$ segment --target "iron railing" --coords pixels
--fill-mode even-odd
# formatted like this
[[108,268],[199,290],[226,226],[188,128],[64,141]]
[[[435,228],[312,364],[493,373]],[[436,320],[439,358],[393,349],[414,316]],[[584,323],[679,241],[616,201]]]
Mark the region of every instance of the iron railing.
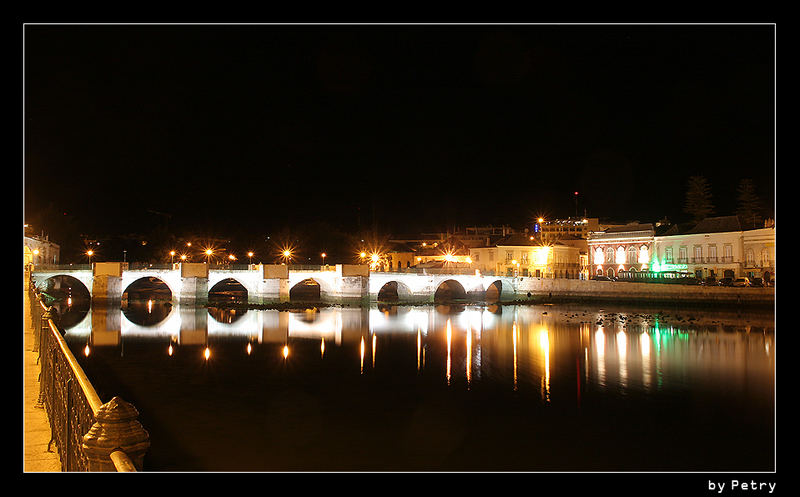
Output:
[[[103,403],[69,348],[54,318],[53,309],[45,306],[36,294],[39,326],[35,326],[35,350],[39,352],[38,360],[40,367],[39,381],[40,389],[38,404],[45,408],[51,428],[51,439],[48,445],[48,451],[55,442],[61,463],[61,470],[65,472],[89,472],[89,461],[82,449],[83,436],[88,433],[96,421],[96,416]],[[117,450],[112,453],[111,458],[118,472],[136,471],[133,461],[122,450]]]

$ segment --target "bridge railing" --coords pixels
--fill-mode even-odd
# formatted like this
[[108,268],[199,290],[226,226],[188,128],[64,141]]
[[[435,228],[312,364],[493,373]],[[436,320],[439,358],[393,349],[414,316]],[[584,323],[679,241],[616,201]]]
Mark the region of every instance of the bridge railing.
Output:
[[37,264],[33,266],[33,271],[40,271],[73,270],[92,270],[92,264]]
[[129,404],[117,397],[104,404],[66,343],[57,323],[58,318],[54,309],[46,307],[35,294],[40,323],[35,332],[36,347],[39,353],[40,373],[39,379],[40,389],[38,404],[45,408],[51,428],[51,438],[47,449],[55,442],[63,472],[103,471],[131,472],[141,468],[143,457],[149,445],[149,436],[136,419],[138,412]]
[[[405,268],[383,271],[378,270],[370,272],[373,274],[380,274],[384,273],[389,274],[408,274],[431,275],[451,274],[454,275],[476,275],[476,269],[466,268],[418,268],[408,267],[410,268]],[[495,272],[493,269],[489,271],[479,271],[481,275],[488,276],[495,276]]]

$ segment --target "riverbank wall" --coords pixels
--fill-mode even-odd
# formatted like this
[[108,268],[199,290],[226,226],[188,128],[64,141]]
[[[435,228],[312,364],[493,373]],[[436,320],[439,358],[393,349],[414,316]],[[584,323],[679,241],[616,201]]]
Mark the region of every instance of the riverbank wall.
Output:
[[697,304],[770,307],[775,305],[775,287],[760,288],[750,287],[729,287],[694,285],[633,282],[623,282],[567,279],[521,278],[515,292],[515,298],[522,301],[529,299],[538,300],[615,302],[620,303],[671,304],[677,305],[686,304]]

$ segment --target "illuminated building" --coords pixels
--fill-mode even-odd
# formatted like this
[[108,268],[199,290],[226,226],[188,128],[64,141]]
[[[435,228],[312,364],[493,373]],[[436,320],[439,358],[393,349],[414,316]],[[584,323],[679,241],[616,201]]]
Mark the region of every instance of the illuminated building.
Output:
[[499,240],[492,246],[470,248],[471,267],[484,273],[493,272],[497,275],[518,276],[528,276],[546,278],[571,278],[576,279],[581,277],[581,251],[579,247],[558,241],[551,243],[547,243],[527,233],[515,233]]
[[700,279],[711,277],[717,278],[760,277],[767,281],[775,278],[775,235],[774,222],[768,227],[758,229],[744,230],[737,216],[708,217],[696,224],[671,226],[663,235],[655,237],[655,249],[652,259],[652,269],[657,272],[676,271],[687,273]]
[[25,225],[26,232],[23,238],[23,265],[58,264],[60,257],[60,246],[49,240],[49,236],[42,234],[41,236],[30,233],[29,226]]
[[589,262],[593,270],[591,275],[603,275],[616,278],[620,271],[649,271],[650,255],[653,251],[655,230],[651,223],[633,223],[622,226],[611,227],[601,232],[593,232],[589,234],[587,240],[588,246]]

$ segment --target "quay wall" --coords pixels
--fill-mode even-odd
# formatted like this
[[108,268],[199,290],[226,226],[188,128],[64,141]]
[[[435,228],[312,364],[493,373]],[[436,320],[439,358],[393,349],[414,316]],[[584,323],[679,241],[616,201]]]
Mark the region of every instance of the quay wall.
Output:
[[602,281],[571,279],[558,279],[522,277],[516,286],[515,297],[521,299],[532,297],[544,297],[563,300],[585,300],[656,303],[694,303],[756,305],[775,305],[775,287],[760,288],[746,287],[726,287],[676,284]]

